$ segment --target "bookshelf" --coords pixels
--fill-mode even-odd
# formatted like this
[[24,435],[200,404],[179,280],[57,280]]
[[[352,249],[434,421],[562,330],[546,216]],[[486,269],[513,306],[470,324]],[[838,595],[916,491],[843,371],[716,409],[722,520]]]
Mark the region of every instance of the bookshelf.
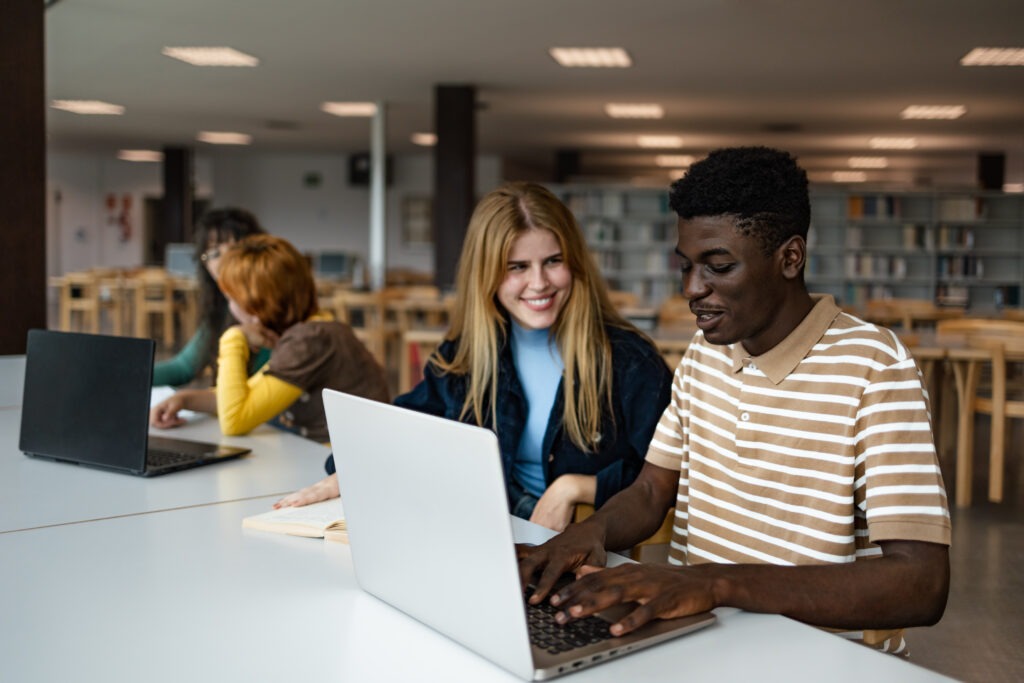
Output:
[[[1024,194],[972,191],[882,191],[811,187],[812,222],[808,238],[809,256],[805,275],[810,291],[832,294],[841,305],[859,307],[871,298],[931,299],[940,305],[982,309],[1021,306],[1024,301]],[[553,185],[549,188],[573,211],[610,288],[635,293],[645,305],[655,307],[681,287],[676,247],[676,217],[668,205],[667,189],[604,185]]]
[[548,187],[573,212],[583,231],[591,251],[610,288],[635,293],[643,305],[657,307],[664,299],[681,290],[679,264],[674,251],[677,239],[675,214],[669,209],[667,189],[621,186],[565,185]]
[[1024,279],[1024,195],[963,191],[903,192],[846,191],[830,189],[812,190],[812,221],[806,277],[810,290],[833,294],[843,305],[859,307],[872,298],[932,299],[939,305],[985,309],[1020,306]]

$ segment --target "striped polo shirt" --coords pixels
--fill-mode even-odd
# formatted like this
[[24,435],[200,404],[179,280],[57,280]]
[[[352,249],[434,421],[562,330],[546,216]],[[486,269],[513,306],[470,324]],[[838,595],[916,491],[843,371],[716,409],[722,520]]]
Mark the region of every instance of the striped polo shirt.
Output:
[[[918,368],[907,350],[891,332],[841,312],[831,297],[823,296],[796,329],[776,347],[752,358],[739,343],[724,346],[709,344],[698,331],[675,372],[671,402],[663,414],[646,457],[653,465],[681,470],[669,561],[676,564],[723,563],[763,563],[781,565],[845,563],[881,555],[878,540],[907,540],[950,544],[948,505],[933,442],[927,394]],[[882,649],[901,649],[903,638],[895,638]],[[863,633],[865,642],[879,638]]]

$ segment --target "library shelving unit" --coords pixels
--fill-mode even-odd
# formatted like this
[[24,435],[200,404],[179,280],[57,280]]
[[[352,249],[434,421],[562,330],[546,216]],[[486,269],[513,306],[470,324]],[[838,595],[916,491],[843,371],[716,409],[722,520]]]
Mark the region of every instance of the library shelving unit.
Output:
[[833,294],[842,305],[861,307],[868,299],[889,298],[932,299],[939,305],[983,309],[1020,306],[1024,279],[1024,195],[994,192],[954,191],[907,192],[818,189],[812,191],[812,220],[806,277],[810,290]]
[[600,269],[611,289],[631,292],[637,295],[643,305],[657,307],[664,299],[681,290],[679,264],[674,252],[677,240],[676,217],[669,207],[667,189],[621,186],[587,185],[552,185],[548,188],[565,203],[577,218]]

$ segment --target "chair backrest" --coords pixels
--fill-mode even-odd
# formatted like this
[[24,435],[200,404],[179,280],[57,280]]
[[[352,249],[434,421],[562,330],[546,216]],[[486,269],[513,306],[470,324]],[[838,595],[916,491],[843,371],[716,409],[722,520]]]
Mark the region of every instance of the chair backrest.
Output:
[[617,310],[632,308],[637,308],[640,304],[640,297],[633,292],[620,290],[609,290],[608,294],[612,304]]
[[1024,337],[1024,321],[982,318],[965,318],[939,320],[936,325],[936,331],[939,336],[962,336],[968,338],[982,336],[1006,336],[1012,338],[1019,338]]
[[661,327],[692,327],[696,330],[696,325],[695,318],[689,307],[689,300],[681,295],[673,295],[664,300],[658,310],[658,325]]

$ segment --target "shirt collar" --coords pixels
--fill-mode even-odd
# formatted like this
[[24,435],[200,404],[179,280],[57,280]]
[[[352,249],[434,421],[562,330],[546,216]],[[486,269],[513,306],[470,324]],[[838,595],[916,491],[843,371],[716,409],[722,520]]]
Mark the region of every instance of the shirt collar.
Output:
[[808,354],[816,343],[820,341],[837,316],[841,312],[831,295],[812,294],[811,298],[815,303],[811,310],[794,330],[789,333],[779,344],[759,356],[752,357],[739,342],[729,345],[734,374],[739,373],[750,360],[755,359],[757,367],[764,373],[773,384],[778,385],[789,375]]

